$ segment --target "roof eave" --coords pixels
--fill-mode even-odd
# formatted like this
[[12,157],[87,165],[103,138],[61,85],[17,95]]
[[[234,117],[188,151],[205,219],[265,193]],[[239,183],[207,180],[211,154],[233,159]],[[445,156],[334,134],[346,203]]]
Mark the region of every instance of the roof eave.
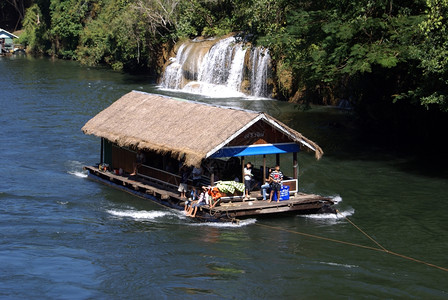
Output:
[[273,119],[268,117],[264,113],[260,113],[259,115],[240,129],[227,139],[208,152],[205,158],[207,158],[211,156],[218,151],[235,138],[251,126],[260,120],[264,120],[290,138],[296,143],[299,143],[305,146],[309,149],[315,152],[317,160],[322,156],[322,151],[317,149],[312,145],[303,139],[295,135],[287,130],[280,124]]
[[228,138],[211,150],[207,153],[205,158],[207,158],[209,157],[218,151],[235,138],[251,126],[257,122],[261,119],[264,118],[264,114],[260,114],[250,122],[246,124],[246,125],[242,127]]

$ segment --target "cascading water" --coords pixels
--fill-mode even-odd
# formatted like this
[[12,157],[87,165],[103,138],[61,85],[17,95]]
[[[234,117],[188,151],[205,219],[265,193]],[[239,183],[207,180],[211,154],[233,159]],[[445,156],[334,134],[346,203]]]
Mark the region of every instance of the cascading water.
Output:
[[268,84],[270,73],[270,56],[267,49],[246,47],[243,43],[236,41],[234,37],[229,37],[219,40],[188,41],[182,44],[179,48],[175,58],[170,58],[171,63],[166,68],[161,81],[161,88],[174,89],[216,97],[243,97],[247,96],[266,97],[270,97],[270,88]]
[[242,79],[243,81],[244,62],[247,49],[244,49],[243,45],[239,44],[234,47],[234,55],[230,68],[229,72],[229,76],[227,80],[227,86],[235,90],[239,91],[241,87]]
[[266,83],[269,77],[268,71],[269,69],[270,57],[268,49],[255,48],[252,54],[253,58],[251,59],[252,63],[251,73],[251,77],[254,83],[251,86],[251,94],[257,96],[263,96],[268,94],[268,87]]

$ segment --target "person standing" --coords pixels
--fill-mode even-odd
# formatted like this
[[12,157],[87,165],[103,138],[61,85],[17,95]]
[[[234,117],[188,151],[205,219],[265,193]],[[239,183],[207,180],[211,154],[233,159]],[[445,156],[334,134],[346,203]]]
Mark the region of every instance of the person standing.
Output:
[[276,194],[277,192],[277,202],[281,201],[280,200],[280,197],[281,183],[283,179],[283,175],[281,171],[280,170],[280,166],[278,165],[276,165],[274,170],[270,173],[271,185],[271,190],[269,202],[271,202],[275,191]]
[[188,185],[187,185],[190,174],[187,167],[184,165],[183,165],[180,170],[180,183],[178,189],[178,190],[180,193],[181,200],[186,198],[186,193],[188,189]]
[[129,175],[133,176],[137,175],[138,171],[138,169],[145,161],[145,156],[142,152],[141,150],[137,150],[136,159],[133,166],[134,166],[134,169],[132,174]]
[[244,177],[245,191],[245,195],[244,200],[246,200],[250,199],[250,195],[249,194],[251,187],[251,182],[253,174],[252,173],[252,166],[250,162],[248,163],[247,163],[245,168],[244,169]]
[[193,184],[192,191],[192,198],[195,199],[200,196],[199,195],[200,191],[199,190],[201,186],[201,182],[203,171],[202,167],[201,166],[197,167],[194,167],[192,171],[192,186]]

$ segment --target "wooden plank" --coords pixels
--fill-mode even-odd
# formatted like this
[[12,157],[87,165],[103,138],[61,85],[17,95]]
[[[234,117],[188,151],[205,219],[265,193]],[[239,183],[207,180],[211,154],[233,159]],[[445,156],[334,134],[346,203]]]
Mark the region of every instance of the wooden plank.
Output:
[[131,187],[137,186],[141,188],[146,189],[147,193],[150,194],[152,193],[155,197],[156,194],[163,194],[168,195],[175,198],[177,194],[164,190],[160,189],[154,187],[140,182],[135,180],[130,179],[127,177],[114,174],[110,172],[106,172],[98,170],[99,169],[92,167],[88,166],[84,168],[88,170],[89,170],[99,175],[100,173],[104,176],[109,178],[109,180],[117,182],[121,182],[124,186],[129,185],[133,186]]
[[[297,193],[297,195],[287,200],[278,202],[258,201],[251,201],[221,202],[220,205],[210,209],[208,205],[202,206],[201,211],[202,217],[210,218],[211,214],[215,218],[231,218],[283,213],[287,212],[316,211],[322,207],[326,203],[331,204],[333,203],[330,198],[312,194]],[[180,199],[179,194],[155,187],[153,185],[137,180],[131,179],[125,176],[121,176],[107,171],[101,171],[93,167],[84,167],[93,174],[101,178],[119,185],[123,185],[130,190],[134,190],[145,193],[166,201],[167,206],[174,205],[181,206],[185,199]]]

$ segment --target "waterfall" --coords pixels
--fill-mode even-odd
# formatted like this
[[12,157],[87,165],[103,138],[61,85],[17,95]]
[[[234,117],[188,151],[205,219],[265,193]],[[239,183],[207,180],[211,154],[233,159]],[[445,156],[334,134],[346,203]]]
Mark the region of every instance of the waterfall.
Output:
[[268,81],[270,74],[270,58],[268,50],[258,47],[254,48],[237,41],[233,36],[218,40],[187,41],[180,46],[175,57],[170,58],[170,63],[165,69],[161,82],[161,88],[181,90],[185,92],[197,93],[214,97],[244,97],[249,96],[266,97],[270,97],[270,88],[268,85]]
[[268,94],[267,85],[266,83],[269,77],[268,70],[269,65],[270,61],[270,57],[268,49],[263,49],[258,47],[254,49],[253,53],[251,73],[251,77],[254,84],[251,85],[251,94],[255,96],[265,96]]
[[244,64],[244,62],[247,50],[246,48],[245,50],[242,44],[237,44],[234,48],[235,53],[230,67],[228,80],[227,81],[227,86],[235,90],[239,91],[240,89],[243,78]]

